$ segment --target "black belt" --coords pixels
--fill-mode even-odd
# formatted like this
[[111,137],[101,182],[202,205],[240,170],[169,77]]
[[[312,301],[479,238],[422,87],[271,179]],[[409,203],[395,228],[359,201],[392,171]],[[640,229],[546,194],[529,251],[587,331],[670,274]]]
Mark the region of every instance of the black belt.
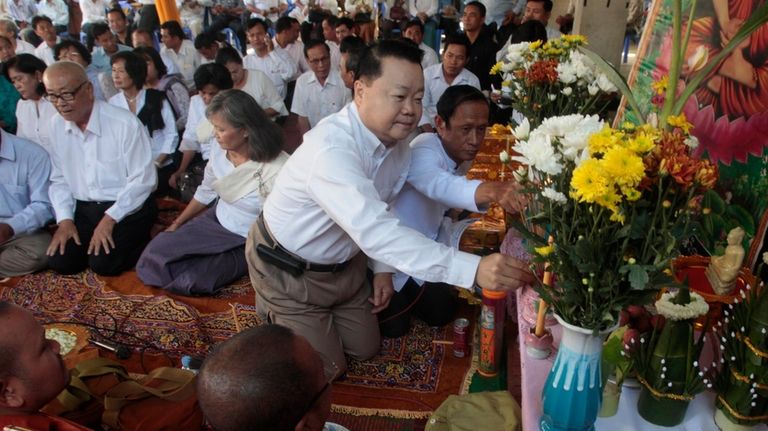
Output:
[[110,206],[114,205],[115,201],[88,201],[76,200],[76,204],[81,207],[84,208],[94,206],[101,206],[103,205]]
[[301,266],[305,271],[320,272],[327,272],[334,273],[339,272],[345,269],[351,261],[352,259],[341,263],[333,264],[322,264],[312,263],[305,260],[292,253],[279,244],[271,235],[268,228],[267,228],[262,215],[260,213],[256,223],[262,235],[267,246],[286,255]]

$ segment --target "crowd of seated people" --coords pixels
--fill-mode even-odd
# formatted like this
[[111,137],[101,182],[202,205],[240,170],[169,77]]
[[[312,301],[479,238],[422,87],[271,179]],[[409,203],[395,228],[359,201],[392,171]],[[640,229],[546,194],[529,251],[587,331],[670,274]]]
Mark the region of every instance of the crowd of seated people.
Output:
[[[235,0],[214,0],[209,22],[190,38],[187,22],[168,21],[148,27],[102,4],[104,15],[88,12],[81,23],[88,34],[57,33],[52,17],[32,16],[29,25],[40,44],[30,50],[14,20],[0,20],[0,115],[0,204],[0,250],[0,280],[48,268],[63,275],[88,270],[107,277],[135,269],[143,283],[185,295],[209,294],[247,274],[254,286],[259,314],[295,332],[299,351],[307,343],[344,372],[345,354],[364,359],[378,352],[380,336],[400,336],[409,326],[411,310],[430,324],[443,325],[452,318],[452,286],[511,290],[532,279],[525,264],[499,253],[483,257],[468,255],[442,242],[438,233],[445,207],[480,210],[492,200],[511,208],[517,191],[462,180],[462,167],[472,160],[494,111],[484,75],[470,69],[491,60],[505,40],[497,40],[493,26],[485,25],[483,3],[468,2],[465,34],[450,35],[434,50],[424,43],[426,25],[420,11],[395,40],[364,41],[369,37],[364,2],[354,2],[357,18],[340,20],[337,2],[316,2],[298,15],[278,1],[245,3]],[[157,200],[168,196],[188,202],[166,231],[150,238],[157,219]],[[406,194],[433,212],[396,211],[399,197]],[[290,156],[284,151],[286,138],[298,128],[300,145]],[[446,195],[449,185],[466,189],[460,202]],[[307,414],[289,420],[324,421],[328,414]],[[445,307],[435,319],[422,312],[430,307]],[[399,316],[380,328],[379,316]],[[407,220],[430,220],[430,227]]]

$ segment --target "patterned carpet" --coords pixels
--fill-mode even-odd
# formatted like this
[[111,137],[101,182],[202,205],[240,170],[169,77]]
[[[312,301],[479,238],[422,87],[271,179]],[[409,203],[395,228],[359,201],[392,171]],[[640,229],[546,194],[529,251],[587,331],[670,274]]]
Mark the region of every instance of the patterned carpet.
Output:
[[[117,277],[100,277],[88,271],[72,276],[61,276],[48,271],[10,280],[0,286],[0,298],[20,305],[30,310],[42,321],[75,321],[104,329],[92,332],[94,338],[103,337],[120,342],[146,354],[134,355],[134,360],[141,355],[141,362],[131,366],[139,371],[149,366],[167,364],[169,358],[175,364],[183,354],[204,356],[213,345],[228,338],[238,331],[262,323],[255,311],[252,289],[247,277],[223,289],[215,297],[181,297],[143,285],[132,271]],[[359,424],[353,430],[394,430],[423,429],[423,421],[448,395],[466,392],[465,381],[471,366],[471,358],[453,358],[451,346],[440,342],[452,339],[452,328],[431,328],[417,322],[408,335],[397,339],[384,339],[381,354],[369,361],[351,361],[346,378],[334,385],[334,414],[342,424],[354,417]],[[460,313],[467,317],[475,311],[467,305]]]

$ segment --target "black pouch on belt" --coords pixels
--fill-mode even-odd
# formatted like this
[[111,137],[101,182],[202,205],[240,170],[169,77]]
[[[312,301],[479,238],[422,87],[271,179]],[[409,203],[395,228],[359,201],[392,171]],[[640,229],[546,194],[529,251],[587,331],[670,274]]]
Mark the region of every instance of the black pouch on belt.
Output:
[[303,262],[299,262],[295,258],[280,250],[271,248],[263,244],[258,244],[256,250],[259,257],[266,262],[289,273],[295,277],[298,277],[302,275],[304,271],[304,267]]

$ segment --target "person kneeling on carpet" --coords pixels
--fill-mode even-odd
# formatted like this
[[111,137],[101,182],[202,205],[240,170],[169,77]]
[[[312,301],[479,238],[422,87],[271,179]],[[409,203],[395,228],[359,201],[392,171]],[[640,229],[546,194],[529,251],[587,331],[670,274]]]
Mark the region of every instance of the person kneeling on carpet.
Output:
[[[452,231],[456,229],[451,219],[444,215],[453,208],[477,212],[485,211],[490,203],[497,202],[512,213],[521,207],[517,185],[513,182],[485,182],[467,179],[464,175],[477,154],[484,138],[489,119],[489,103],[481,91],[471,85],[458,85],[447,88],[436,104],[437,114],[432,120],[436,125],[436,133],[419,134],[411,143],[412,154],[406,183],[393,205],[393,211],[404,225],[418,231],[427,237],[450,246]],[[426,282],[400,272],[379,272],[374,275],[373,286],[384,285],[396,291],[387,308],[378,314],[381,334],[386,337],[398,337],[406,334],[410,326],[410,318],[413,313],[430,326],[443,326],[452,319],[457,306],[456,291],[446,284]],[[458,228],[466,226],[462,221],[457,223]]]
[[304,337],[283,326],[271,324],[247,329],[217,346],[212,354],[206,358],[200,370],[197,387],[199,403],[209,424],[217,431],[349,431],[344,427],[326,421],[330,414],[332,381],[339,375],[339,369],[334,363],[325,361]]
[[63,419],[42,413],[38,411],[55,398],[67,385],[69,377],[64,361],[59,353],[60,347],[57,341],[46,339],[43,328],[27,310],[0,300],[0,428],[11,425],[38,430],[75,431],[88,429]]
[[[197,189],[194,198],[168,228],[151,241],[143,253],[136,267],[137,274],[144,283],[182,294],[209,294],[245,275],[248,269],[244,249],[249,228],[256,219],[280,169],[289,156],[282,151],[282,133],[251,96],[240,90],[227,90],[217,95],[211,102],[206,112],[219,145],[212,147],[210,159],[206,167],[203,182]],[[218,202],[212,208],[207,207],[218,198]]]

